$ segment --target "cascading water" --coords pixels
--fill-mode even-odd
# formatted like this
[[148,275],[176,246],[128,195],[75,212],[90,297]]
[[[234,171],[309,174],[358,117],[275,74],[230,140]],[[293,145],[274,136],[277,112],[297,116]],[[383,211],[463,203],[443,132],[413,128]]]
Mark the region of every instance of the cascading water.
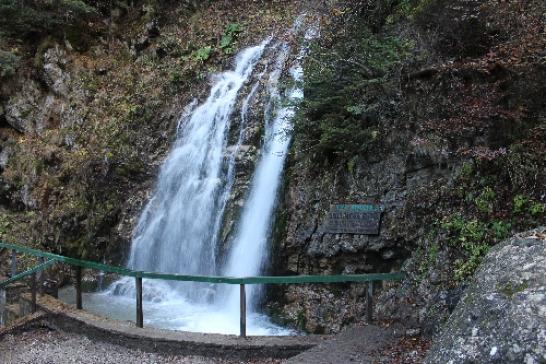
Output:
[[[230,254],[228,262],[224,270],[224,276],[253,276],[259,274],[267,255],[267,242],[272,221],[272,216],[277,196],[277,191],[280,184],[285,159],[291,137],[291,120],[295,113],[295,105],[304,95],[300,84],[303,76],[303,72],[300,62],[305,54],[306,48],[302,49],[289,71],[294,86],[286,91],[285,95],[279,94],[279,82],[289,54],[289,46],[285,43],[278,45],[279,53],[274,68],[269,77],[268,84],[268,90],[269,100],[264,113],[265,135],[261,155],[254,174],[248,199],[244,207],[235,241],[234,247]],[[257,296],[255,286],[250,286],[247,293],[248,299],[247,305],[250,313],[255,312]],[[239,293],[237,289],[231,288],[228,294],[228,305],[234,312],[239,304]],[[305,33],[307,40],[314,35],[314,28]],[[289,106],[279,107],[284,99]]]
[[[290,141],[291,119],[295,112],[295,103],[304,96],[300,83],[302,77],[301,60],[305,53],[305,45],[301,48],[289,70],[293,86],[283,93],[279,89],[284,70],[290,62],[291,47],[286,41],[272,44],[268,38],[259,45],[245,49],[237,55],[234,69],[216,75],[208,98],[200,105],[191,104],[179,122],[177,138],[160,171],[154,193],[141,215],[135,231],[128,264],[129,269],[186,274],[244,276],[259,275],[267,254],[267,241],[286,154]],[[239,302],[238,287],[216,287],[200,283],[172,283],[145,279],[143,283],[145,325],[193,331],[225,333],[237,333],[239,322]],[[250,103],[260,93],[266,96],[263,118],[265,133],[261,150],[234,237],[230,241],[224,268],[218,265],[220,260],[216,257],[224,212],[235,180],[236,154],[244,140],[244,130]],[[121,278],[106,291],[86,298],[90,309],[124,319],[132,318],[134,303],[134,280]],[[248,303],[249,313],[247,321],[249,334],[286,334],[291,331],[276,327],[264,316],[256,312],[256,291],[249,286]],[[234,115],[239,115],[236,144],[227,149],[228,138]],[[291,31],[292,35],[298,32],[302,16]],[[268,81],[263,93],[258,92],[264,80]],[[314,30],[306,32],[306,40],[314,35]],[[273,65],[267,65],[267,59],[274,59]],[[240,98],[240,109],[235,108]]]
[[[246,49],[237,56],[235,69],[217,75],[209,96],[203,104],[193,109],[179,124],[178,137],[160,171],[154,193],[140,217],[134,236],[128,263],[128,267],[135,270],[206,275],[214,275],[216,266],[214,237],[217,218],[226,185],[222,183],[222,170],[230,123],[239,91],[248,80],[269,39],[257,46]],[[146,280],[145,295],[158,300],[175,289],[186,298],[197,303],[204,303],[207,299],[206,288],[202,284],[184,283],[162,283]],[[134,290],[134,284],[128,278],[114,284],[113,291],[128,294]]]

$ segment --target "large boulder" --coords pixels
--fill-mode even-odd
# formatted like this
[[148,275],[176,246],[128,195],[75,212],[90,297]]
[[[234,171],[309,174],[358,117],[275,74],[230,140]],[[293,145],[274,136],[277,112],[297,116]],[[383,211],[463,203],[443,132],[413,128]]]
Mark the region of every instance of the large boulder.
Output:
[[496,363],[533,364],[546,363],[546,226],[531,231],[519,234],[497,245],[488,253],[467,290],[448,321],[443,331],[433,345],[425,361],[429,364]]

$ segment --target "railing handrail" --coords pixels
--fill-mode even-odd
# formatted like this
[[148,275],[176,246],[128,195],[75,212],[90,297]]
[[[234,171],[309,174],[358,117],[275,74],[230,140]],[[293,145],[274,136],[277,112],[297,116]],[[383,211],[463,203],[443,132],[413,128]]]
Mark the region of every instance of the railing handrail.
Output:
[[12,283],[22,279],[35,273],[40,272],[46,269],[50,266],[56,263],[56,261],[52,259],[48,261],[47,261],[32,268],[26,271],[22,272],[2,281],[0,281],[0,289]]
[[262,276],[240,277],[214,276],[192,275],[173,274],[153,272],[136,271],[125,268],[113,266],[96,262],[78,259],[46,252],[18,245],[5,243],[0,241],[0,248],[8,249],[27,254],[85,268],[89,268],[111,273],[133,277],[177,281],[233,284],[293,284],[326,283],[361,282],[388,281],[402,280],[406,274],[402,272],[358,274],[336,275],[306,275],[284,276]]

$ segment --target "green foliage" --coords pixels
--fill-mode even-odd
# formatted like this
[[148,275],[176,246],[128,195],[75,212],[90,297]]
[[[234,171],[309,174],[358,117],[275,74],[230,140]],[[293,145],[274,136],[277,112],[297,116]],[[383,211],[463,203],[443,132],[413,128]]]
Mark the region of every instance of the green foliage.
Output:
[[14,74],[16,70],[16,66],[19,58],[13,53],[0,50],[0,79],[2,79],[10,77]]
[[483,257],[488,251],[491,246],[507,238],[511,234],[512,224],[506,221],[500,220],[495,220],[489,223],[473,218],[466,218],[459,213],[455,213],[444,218],[440,224],[440,228],[444,233],[447,238],[448,245],[460,256],[455,263],[454,279],[458,281],[463,280],[473,273],[480,263]]
[[492,212],[493,206],[493,202],[495,201],[496,195],[496,194],[491,187],[486,187],[479,195],[474,201],[475,204],[477,209],[481,212]]
[[[212,46],[205,46],[198,49],[192,52],[189,57],[195,61],[201,62],[205,62],[210,59],[213,54],[214,53],[218,54],[220,51],[224,54],[230,54],[234,53],[234,48],[238,34],[242,31],[242,25],[238,23],[229,23],[226,27],[224,32],[219,40],[219,49],[216,49]],[[209,39],[214,41],[214,38]]]
[[225,34],[234,35],[241,32],[243,28],[241,24],[237,23],[231,23],[227,25],[225,30]]
[[545,213],[546,211],[546,205],[542,203],[533,201],[530,206],[529,209],[529,213],[533,216],[538,216]]
[[396,5],[393,12],[387,17],[386,22],[391,25],[402,18],[407,18],[411,20],[420,15],[427,7],[431,5],[434,0],[400,0]]
[[296,327],[300,330],[305,330],[307,323],[307,317],[304,309],[300,309],[297,313],[296,322]]
[[231,35],[226,35],[224,34],[221,39],[220,42],[220,48],[225,49],[231,46],[234,40],[233,36]]
[[211,46],[207,46],[205,47],[199,48],[199,49],[193,52],[191,56],[194,60],[198,61],[203,62],[207,61],[211,56],[212,52],[212,48]]
[[420,246],[420,252],[418,252],[419,260],[419,264],[417,270],[422,276],[426,274],[430,268],[434,266],[438,257],[440,251],[440,247],[437,242],[433,242],[425,249]]
[[460,177],[465,178],[472,176],[472,175],[474,172],[474,164],[470,162],[464,162],[461,168],[460,175]]
[[508,237],[511,228],[511,224],[500,220],[499,221],[495,221],[491,223],[491,228],[494,234],[498,240],[502,240]]
[[237,23],[231,23],[227,25],[227,26],[220,40],[220,47],[225,54],[231,54],[235,51],[233,47],[236,40],[237,36],[242,30],[241,24]]
[[4,213],[0,213],[0,239],[3,238],[5,238],[6,234],[9,232],[10,222],[8,218]]
[[295,125],[295,129],[299,139],[306,148],[312,150],[318,161],[335,157],[349,159],[367,150],[378,134],[376,127],[379,115],[379,104],[385,101],[374,99],[372,95],[377,88],[387,88],[392,71],[406,58],[409,47],[403,40],[393,36],[376,34],[363,24],[358,22],[348,28],[346,32],[333,35],[327,44],[320,40],[311,46],[310,53],[305,68],[306,77],[304,87],[305,97],[299,109]]
[[486,225],[475,219],[469,221],[459,214],[454,214],[442,222],[441,227],[455,235],[455,239],[452,243],[460,243],[464,248],[468,245],[479,243],[483,240],[486,234]]
[[356,105],[354,106],[349,106],[346,108],[347,112],[355,116],[361,116],[365,109],[366,108],[362,105]]
[[347,162],[347,168],[350,174],[354,176],[356,163],[357,163],[358,157],[356,156],[352,158]]
[[181,82],[183,78],[181,73],[177,71],[173,71],[170,76],[170,82],[173,84],[177,84]]
[[519,194],[514,197],[513,202],[513,212],[516,214],[521,214],[523,215],[527,213],[533,217],[537,217],[542,215],[546,210],[546,205],[538,201],[533,200],[533,199],[521,194]]
[[528,201],[527,197],[523,195],[516,195],[513,200],[513,212],[515,213],[519,213],[523,212],[526,205],[527,205]]

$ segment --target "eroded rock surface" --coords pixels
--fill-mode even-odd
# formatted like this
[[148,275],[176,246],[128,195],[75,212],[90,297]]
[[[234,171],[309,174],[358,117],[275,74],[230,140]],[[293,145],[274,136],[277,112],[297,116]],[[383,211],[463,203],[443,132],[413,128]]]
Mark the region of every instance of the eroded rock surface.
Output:
[[535,230],[517,235],[493,248],[488,254],[475,276],[473,281],[461,300],[438,339],[433,346],[426,360],[427,364],[444,363],[454,364],[473,363],[518,363],[533,364],[546,362],[546,226]]

